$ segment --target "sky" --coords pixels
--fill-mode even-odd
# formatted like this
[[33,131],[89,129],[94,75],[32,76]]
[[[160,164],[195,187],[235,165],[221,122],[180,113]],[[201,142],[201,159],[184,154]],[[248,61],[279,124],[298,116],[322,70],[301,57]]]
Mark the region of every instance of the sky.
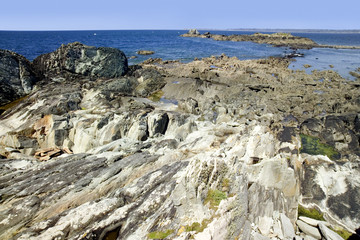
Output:
[[187,29],[191,28],[206,29],[268,28],[301,29],[360,29],[360,0],[354,0],[245,0],[206,0],[118,0],[11,0],[3,0],[0,4],[0,30],[103,30],[140,29]]

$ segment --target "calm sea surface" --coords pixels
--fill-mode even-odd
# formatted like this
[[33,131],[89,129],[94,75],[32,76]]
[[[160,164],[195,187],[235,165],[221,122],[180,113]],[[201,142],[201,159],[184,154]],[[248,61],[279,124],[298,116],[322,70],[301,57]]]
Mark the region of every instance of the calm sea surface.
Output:
[[[31,60],[42,54],[56,50],[61,44],[65,44],[76,41],[93,46],[102,46],[118,48],[124,52],[128,57],[137,56],[137,58],[128,60],[130,64],[135,64],[146,60],[150,56],[138,56],[135,51],[142,50],[151,50],[156,52],[151,58],[162,58],[165,60],[179,60],[185,62],[192,61],[195,57],[201,58],[224,53],[229,56],[235,56],[241,59],[254,59],[263,58],[271,56],[283,56],[291,51],[285,48],[277,48],[262,44],[257,44],[249,42],[235,42],[215,41],[211,39],[191,38],[183,38],[179,36],[187,31],[184,30],[120,30],[116,31],[0,31],[0,48],[14,51],[22,55]],[[313,49],[309,50],[299,50],[306,55],[301,58],[296,58],[297,61],[291,64],[290,68],[295,69],[304,69],[303,64],[309,64],[314,67],[305,70],[309,72],[314,69],[324,70],[325,69],[330,69],[329,64],[335,65],[333,69],[339,72],[343,77],[350,78],[349,72],[354,70],[360,66],[360,50],[322,49]],[[355,45],[360,46],[360,34],[297,33],[293,35],[308,37],[321,44],[344,45]],[[251,34],[255,32],[233,31],[211,31],[211,33],[224,34],[228,35],[233,34]]]

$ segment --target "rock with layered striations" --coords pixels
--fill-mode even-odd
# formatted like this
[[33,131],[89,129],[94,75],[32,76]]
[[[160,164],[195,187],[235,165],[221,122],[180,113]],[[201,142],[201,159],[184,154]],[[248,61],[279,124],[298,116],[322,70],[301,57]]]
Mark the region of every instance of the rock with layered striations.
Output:
[[[299,239],[294,230],[299,204],[325,210],[324,217],[354,230],[360,223],[357,212],[352,210],[358,209],[359,158],[353,148],[343,149],[342,161],[332,161],[325,156],[302,154],[300,133],[321,134],[327,129],[331,129],[333,141],[350,141],[348,130],[358,135],[359,92],[357,86],[330,71],[314,72],[310,75],[303,72],[294,72],[288,68],[289,61],[275,58],[243,61],[222,55],[184,64],[177,62],[144,63],[140,66],[133,66],[126,76],[104,80],[87,78],[59,83],[45,81],[40,88],[17,106],[3,114],[0,119],[0,154],[4,156],[0,161],[0,239],[147,239],[159,236],[177,240],[196,239]],[[153,101],[145,97],[155,92],[170,101]],[[319,119],[308,124],[300,125],[307,119]],[[321,89],[322,94],[313,93]],[[326,111],[325,117],[318,116]],[[324,78],[323,82],[313,80]]]
[[6,104],[10,102],[26,95],[30,93],[37,79],[32,69],[31,64],[26,58],[18,54],[11,51],[5,50],[0,50],[0,106]]
[[127,72],[128,68],[127,58],[123,52],[115,48],[87,46],[78,42],[76,42],[63,45],[54,52],[41,55],[33,61],[33,66],[37,72],[46,78],[72,78],[88,76],[94,78],[114,78],[122,76]]

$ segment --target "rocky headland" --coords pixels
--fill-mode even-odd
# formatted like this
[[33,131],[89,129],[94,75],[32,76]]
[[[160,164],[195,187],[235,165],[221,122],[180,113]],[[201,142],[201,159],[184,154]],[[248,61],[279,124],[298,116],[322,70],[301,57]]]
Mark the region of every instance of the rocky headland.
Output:
[[18,54],[3,50],[0,61],[1,87],[18,93],[3,95],[2,105],[22,97],[16,104],[5,105],[0,120],[0,239],[249,239],[256,240],[279,239],[343,239],[339,236],[356,238],[360,225],[360,195],[358,190],[360,186],[360,82],[345,80],[335,71],[314,71],[310,74],[288,69],[290,59],[274,58],[242,61],[222,55],[184,63],[151,58],[140,65],[128,66],[126,56],[118,49],[89,47],[79,43],[60,46],[55,52],[39,56],[31,63]]
[[191,37],[206,38],[210,38],[216,41],[233,41],[237,42],[242,41],[247,41],[262,44],[269,44],[276,47],[289,47],[293,49],[301,49],[324,48],[349,49],[360,49],[360,46],[324,45],[319,44],[308,38],[295,36],[289,33],[280,33],[282,32],[272,34],[256,33],[249,35],[245,34],[237,35],[238,34],[228,35],[212,34],[209,32],[205,32],[204,34],[200,34],[200,32],[195,29],[191,29],[189,32],[181,35],[183,37]]

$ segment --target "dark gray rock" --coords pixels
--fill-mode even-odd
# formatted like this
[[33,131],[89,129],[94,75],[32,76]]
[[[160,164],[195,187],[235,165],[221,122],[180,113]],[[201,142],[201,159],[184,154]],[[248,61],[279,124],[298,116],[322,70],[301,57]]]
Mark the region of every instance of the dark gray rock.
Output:
[[323,128],[322,123],[319,119],[311,118],[306,120],[301,124],[300,129],[301,127],[301,132],[308,135],[314,136],[318,137]]
[[334,155],[333,159],[339,159],[340,157],[350,153],[354,153],[360,155],[359,139],[358,126],[358,116],[355,114],[351,114],[345,115],[330,115],[323,119],[310,118],[306,120],[301,124],[300,129],[301,133],[304,134],[319,138],[321,142],[331,146],[337,150],[341,154]]
[[311,167],[313,166],[303,165],[303,177],[299,180],[301,180],[301,194],[307,199],[312,199],[312,201],[320,201],[327,197],[326,196],[324,192],[318,184],[314,181],[309,181],[310,178],[312,180],[316,178],[317,172]]
[[135,95],[143,97],[148,97],[148,96],[164,87],[166,83],[162,75],[157,71],[153,69],[137,69],[133,74],[133,76],[137,78],[139,83],[134,92]]
[[14,100],[24,96],[30,93],[37,79],[31,67],[31,63],[24,57],[16,53],[6,50],[0,50],[0,105],[4,105]]
[[291,143],[293,139],[293,136],[295,139],[296,135],[295,128],[293,127],[284,127],[284,128],[278,135],[278,139],[283,142],[287,142]]
[[128,65],[127,58],[123,52],[115,48],[87,46],[78,42],[74,42],[67,45],[63,45],[55,51],[51,53],[44,54],[36,58],[33,62],[34,69],[41,75],[47,78],[52,78],[61,76],[67,78],[73,78],[87,76],[95,78],[114,78],[122,76],[128,71]]
[[152,137],[156,135],[157,134],[165,134],[166,131],[168,126],[169,120],[167,113],[157,113],[150,115],[148,118],[148,126],[149,136]]
[[340,218],[345,218],[350,216],[353,220],[354,219],[358,218],[359,214],[360,205],[360,201],[359,188],[355,187],[350,184],[348,184],[347,188],[348,188],[346,192],[345,193],[334,196],[330,196],[327,201],[327,204],[332,212],[333,212]]

